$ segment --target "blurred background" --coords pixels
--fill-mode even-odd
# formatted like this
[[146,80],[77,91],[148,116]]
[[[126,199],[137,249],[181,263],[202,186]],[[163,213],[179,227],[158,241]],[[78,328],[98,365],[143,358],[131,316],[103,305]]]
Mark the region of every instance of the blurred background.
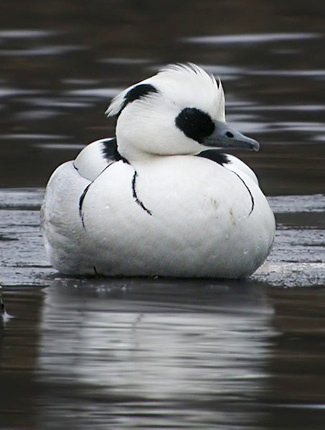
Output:
[[[0,6],[0,280],[8,312],[15,317],[3,324],[0,316],[0,430],[115,429],[322,430],[325,426],[325,288],[325,201],[324,197],[325,93],[325,62],[324,58],[325,0],[29,0],[2,0]],[[73,159],[83,146],[94,140],[114,135],[114,119],[106,119],[104,113],[111,99],[122,89],[153,74],[168,63],[195,62],[222,79],[226,95],[226,119],[239,130],[260,141],[260,153],[240,152],[236,153],[255,170],[278,221],[275,245],[265,264],[250,278],[241,282],[214,280],[113,279],[82,279],[61,277],[47,262],[41,238],[39,212],[45,186],[53,170],[62,162]]]
[[322,192],[324,184],[324,90],[325,68],[323,51],[325,6],[323,1],[266,0],[228,1],[204,0],[199,2],[194,0],[137,0],[84,0],[79,2],[71,0],[31,0],[27,3],[13,0],[0,3],[0,187],[44,187],[51,173],[58,164],[74,157],[82,147],[95,139],[114,135],[114,120],[106,120],[104,113],[111,99],[120,90],[155,73],[161,67],[169,63],[190,61],[198,64],[221,77],[225,87],[227,120],[244,132],[261,141],[262,149],[259,154],[244,153],[240,155],[257,171],[266,194],[297,194]]

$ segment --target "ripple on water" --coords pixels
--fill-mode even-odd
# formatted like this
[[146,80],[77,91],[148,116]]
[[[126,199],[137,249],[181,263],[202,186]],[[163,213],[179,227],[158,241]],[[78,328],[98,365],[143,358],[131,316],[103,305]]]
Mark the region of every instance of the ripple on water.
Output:
[[82,51],[88,49],[87,47],[78,45],[70,45],[72,46],[64,45],[60,46],[47,46],[34,48],[16,49],[0,49],[0,57],[34,57],[53,56],[64,55],[75,52]]
[[255,43],[255,44],[275,42],[292,41],[310,39],[321,38],[323,34],[317,33],[270,33],[265,33],[245,34],[231,35],[217,36],[217,35],[198,37],[189,37],[182,40],[190,43],[209,44],[249,44]]
[[47,31],[43,30],[27,29],[13,29],[9,30],[4,30],[0,31],[0,39],[38,39],[47,37],[56,36],[61,33],[58,31]]

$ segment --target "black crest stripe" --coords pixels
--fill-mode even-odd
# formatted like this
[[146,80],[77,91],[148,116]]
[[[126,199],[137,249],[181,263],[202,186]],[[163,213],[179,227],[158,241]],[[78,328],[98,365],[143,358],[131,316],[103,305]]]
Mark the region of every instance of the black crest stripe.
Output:
[[139,84],[129,90],[126,94],[124,98],[124,100],[120,110],[119,115],[122,111],[128,104],[145,97],[150,94],[154,93],[158,93],[158,91],[153,85],[149,84]]

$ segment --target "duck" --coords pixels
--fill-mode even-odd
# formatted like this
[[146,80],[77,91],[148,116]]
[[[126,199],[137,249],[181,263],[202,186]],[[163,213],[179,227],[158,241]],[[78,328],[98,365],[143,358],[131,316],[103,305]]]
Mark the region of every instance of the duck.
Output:
[[0,285],[0,315],[1,317],[6,313],[5,306],[3,298],[1,291],[2,287]]
[[41,211],[42,227],[46,253],[53,267],[64,275],[81,276],[209,278],[239,279],[252,275],[265,260],[271,250],[275,233],[275,220],[267,200],[260,188],[256,175],[243,161],[228,152],[232,149],[259,151],[259,142],[242,134],[225,121],[225,97],[221,81],[193,63],[169,65],[150,77],[125,89],[112,100],[106,112],[109,117],[116,117],[115,136],[98,140],[84,147],[74,160],[65,162],[54,171],[47,185]]

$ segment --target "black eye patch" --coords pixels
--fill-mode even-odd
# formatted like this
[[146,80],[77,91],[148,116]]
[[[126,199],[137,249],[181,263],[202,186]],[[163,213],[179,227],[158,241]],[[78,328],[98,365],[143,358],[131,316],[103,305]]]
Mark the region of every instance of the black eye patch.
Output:
[[210,116],[206,113],[196,108],[184,108],[176,118],[175,121],[176,126],[188,137],[200,143],[203,143],[204,138],[211,135],[215,128],[215,126]]
[[120,114],[125,107],[130,103],[134,101],[145,97],[146,96],[151,93],[158,93],[158,91],[153,85],[149,84],[139,84],[128,91],[124,97],[124,100],[119,113]]

